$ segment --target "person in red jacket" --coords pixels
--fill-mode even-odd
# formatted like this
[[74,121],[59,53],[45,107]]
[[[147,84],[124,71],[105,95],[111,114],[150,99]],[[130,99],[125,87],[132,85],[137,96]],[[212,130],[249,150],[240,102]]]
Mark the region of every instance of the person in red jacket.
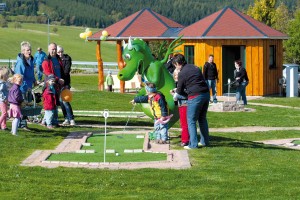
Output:
[[44,101],[43,100],[43,104],[45,112],[44,119],[42,123],[45,125],[47,125],[47,128],[51,129],[56,125],[57,121],[56,122],[55,117],[57,114],[57,107],[59,100],[59,95],[58,97],[59,89],[56,84],[55,81],[55,76],[51,74],[52,75],[47,76],[45,80],[45,83],[42,96]]

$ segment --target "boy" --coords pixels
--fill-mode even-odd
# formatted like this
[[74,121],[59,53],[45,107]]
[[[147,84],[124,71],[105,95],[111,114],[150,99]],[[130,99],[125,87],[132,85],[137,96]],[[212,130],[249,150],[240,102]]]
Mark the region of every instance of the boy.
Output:
[[146,82],[145,88],[148,95],[135,97],[131,102],[132,103],[144,103],[148,102],[150,105],[151,112],[154,117],[155,121],[154,122],[154,131],[156,135],[156,143],[161,144],[165,144],[167,143],[168,135],[168,124],[165,122],[169,121],[169,120],[171,116],[168,116],[169,113],[166,100],[165,99],[164,95],[158,92],[154,83]]

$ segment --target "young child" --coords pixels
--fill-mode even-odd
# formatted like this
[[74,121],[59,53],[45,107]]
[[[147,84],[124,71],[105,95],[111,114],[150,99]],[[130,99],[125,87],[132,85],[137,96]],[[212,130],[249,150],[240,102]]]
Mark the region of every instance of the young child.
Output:
[[110,71],[108,71],[108,74],[106,78],[107,90],[107,91],[112,92],[112,87],[114,84],[113,77],[112,76],[112,72]]
[[14,119],[12,123],[12,127],[11,131],[12,135],[13,135],[17,136],[17,132],[18,126],[20,122],[22,114],[21,113],[21,105],[24,99],[23,98],[22,91],[21,93],[20,87],[22,84],[23,80],[23,76],[19,74],[15,74],[12,79],[13,86],[10,88],[8,98],[8,102],[10,103],[9,116],[9,117],[13,117]]
[[154,123],[154,130],[156,137],[156,143],[161,144],[166,144],[168,139],[168,123],[164,123],[166,122],[170,119],[169,112],[165,98],[165,96],[157,91],[156,87],[154,83],[146,82],[145,88],[148,95],[144,96],[139,96],[134,98],[131,102],[132,103],[149,103],[151,108],[151,111],[153,115],[155,120]]
[[57,122],[55,121],[57,113],[57,107],[59,99],[58,95],[59,91],[56,83],[55,82],[56,80],[54,75],[51,74],[46,77],[42,95],[44,100],[43,103],[44,108],[45,112],[44,118],[42,123],[43,125],[47,125],[47,128],[51,129],[55,128],[53,126],[57,125]]
[[7,115],[8,117],[7,111],[7,107],[8,103],[7,99],[8,95],[7,80],[8,80],[9,72],[7,68],[3,68],[1,69],[0,70],[0,105],[1,113],[0,120],[1,130],[8,130],[6,123]]

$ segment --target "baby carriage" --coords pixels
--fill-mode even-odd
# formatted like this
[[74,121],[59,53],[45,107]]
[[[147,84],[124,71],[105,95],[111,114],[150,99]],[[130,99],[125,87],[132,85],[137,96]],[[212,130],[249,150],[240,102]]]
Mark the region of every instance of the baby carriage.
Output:
[[32,98],[32,103],[27,104],[26,106],[21,108],[21,111],[22,115],[27,116],[29,122],[39,123],[42,121],[43,117],[43,116],[41,112],[43,107],[39,104],[42,100],[42,91],[43,83],[42,83],[33,88],[32,89],[25,99],[31,100]]

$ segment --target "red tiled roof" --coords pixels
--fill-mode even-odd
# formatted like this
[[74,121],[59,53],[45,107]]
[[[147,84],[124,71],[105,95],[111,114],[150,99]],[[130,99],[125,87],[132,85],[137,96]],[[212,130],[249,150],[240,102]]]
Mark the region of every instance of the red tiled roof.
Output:
[[[109,36],[114,38],[119,37],[130,37],[128,36],[137,37],[159,37],[163,35],[167,31],[173,28],[178,28],[182,29],[184,26],[165,17],[149,9],[143,9],[104,29],[109,33]],[[91,36],[89,39],[99,39],[102,34],[102,31],[99,31]]]
[[218,38],[220,39],[229,38],[287,38],[287,35],[280,32],[262,23],[235,9],[228,7],[223,9],[204,18],[180,31],[179,35],[183,35],[183,38]]

